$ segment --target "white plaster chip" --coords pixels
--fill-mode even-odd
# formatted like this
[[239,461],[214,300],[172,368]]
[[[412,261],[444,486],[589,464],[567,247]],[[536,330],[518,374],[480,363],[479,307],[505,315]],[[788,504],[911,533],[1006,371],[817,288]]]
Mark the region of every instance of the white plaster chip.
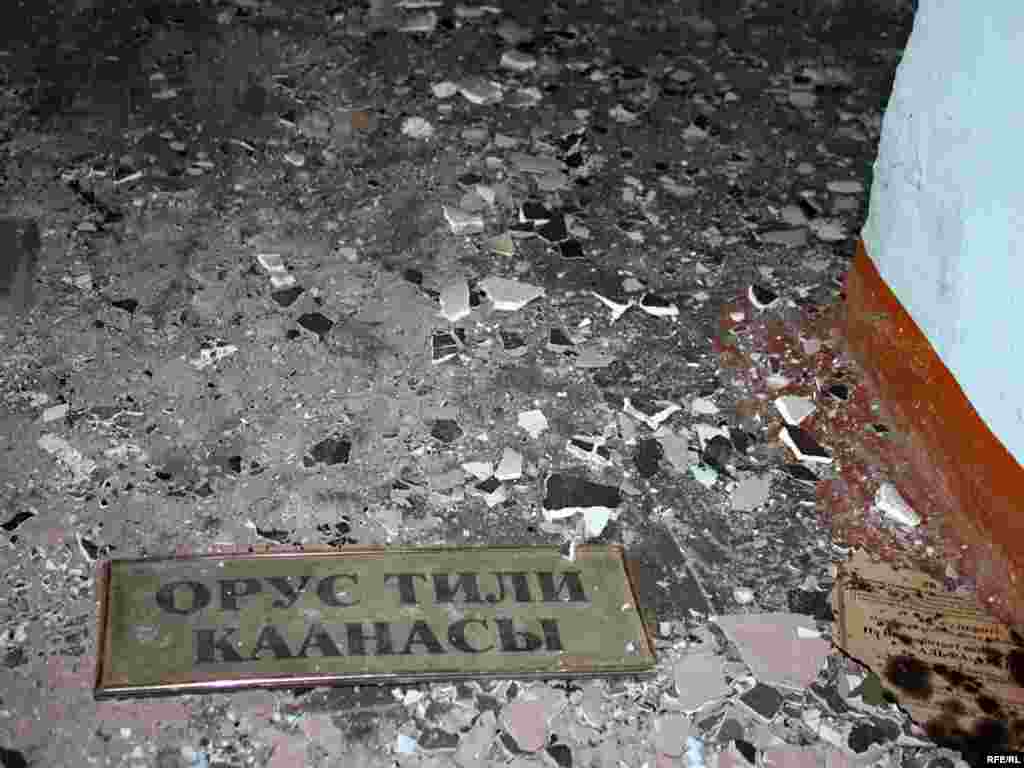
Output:
[[537,409],[523,412],[518,415],[518,426],[523,429],[534,439],[538,438],[541,433],[548,429],[548,422],[542,411]]
[[447,206],[443,206],[443,213],[448,223],[453,234],[460,235],[481,234],[484,230],[484,224],[483,217],[478,214],[465,211],[457,207]]
[[881,513],[901,524],[910,527],[917,527],[921,522],[921,518],[902,496],[893,484],[889,482],[883,482],[875,494],[874,503]]
[[480,288],[484,291],[497,310],[506,311],[517,311],[532,301],[545,295],[545,288],[520,282],[516,280],[492,276],[484,279],[480,284]]
[[770,497],[771,483],[771,475],[767,473],[760,474],[751,473],[743,475],[734,489],[731,498],[731,507],[732,511],[751,512],[767,502]]
[[812,401],[808,398],[792,395],[785,395],[775,399],[774,405],[787,424],[797,426],[816,411],[816,407]]
[[836,181],[831,181],[827,183],[827,189],[834,194],[845,195],[853,195],[863,193],[864,187],[860,181],[852,180],[838,180]]
[[495,478],[501,481],[507,481],[519,479],[522,475],[523,455],[511,448],[507,447],[503,451],[502,457],[494,474]]
[[442,289],[440,293],[441,315],[450,322],[457,322],[470,314],[470,294],[467,282],[463,279],[459,279],[446,284]]

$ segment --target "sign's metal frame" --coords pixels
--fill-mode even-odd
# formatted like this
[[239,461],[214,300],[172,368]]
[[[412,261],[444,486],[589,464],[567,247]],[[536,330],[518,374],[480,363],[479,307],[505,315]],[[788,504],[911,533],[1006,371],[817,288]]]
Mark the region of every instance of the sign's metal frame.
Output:
[[629,597],[621,609],[637,619],[631,659],[610,666],[606,659],[558,651],[557,664],[552,666],[550,652],[546,658],[548,666],[534,671],[519,669],[511,671],[501,669],[461,671],[456,667],[433,671],[385,673],[274,673],[256,675],[195,678],[187,673],[165,676],[159,681],[133,682],[117,678],[115,656],[123,651],[114,642],[115,622],[119,610],[113,592],[117,586],[115,569],[148,565],[194,565],[199,569],[247,561],[331,560],[343,562],[356,558],[392,559],[407,556],[479,553],[511,554],[517,551],[550,556],[550,562],[572,567],[560,555],[557,547],[501,545],[460,547],[407,547],[353,546],[342,549],[324,549],[200,555],[181,558],[125,559],[102,562],[97,582],[99,607],[97,660],[94,695],[97,699],[121,697],[223,692],[247,688],[302,688],[315,686],[412,683],[494,678],[539,679],[611,677],[644,677],[653,674],[656,661],[654,638],[656,623],[638,597],[636,563],[628,558],[622,545],[586,545],[576,548],[576,559],[605,556],[621,564],[624,593]]

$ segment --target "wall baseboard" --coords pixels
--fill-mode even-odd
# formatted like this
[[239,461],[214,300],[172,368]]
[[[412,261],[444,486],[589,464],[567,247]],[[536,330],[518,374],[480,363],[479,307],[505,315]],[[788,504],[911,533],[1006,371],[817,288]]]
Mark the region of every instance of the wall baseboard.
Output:
[[959,570],[976,581],[979,599],[997,618],[1024,629],[1024,469],[982,420],[924,334],[880,275],[861,241],[846,279],[845,334],[849,350],[877,391],[895,426],[908,437],[911,470],[915,475],[915,485],[931,488],[929,496],[934,509],[924,510],[929,516],[940,515],[948,553],[961,555],[957,558]]

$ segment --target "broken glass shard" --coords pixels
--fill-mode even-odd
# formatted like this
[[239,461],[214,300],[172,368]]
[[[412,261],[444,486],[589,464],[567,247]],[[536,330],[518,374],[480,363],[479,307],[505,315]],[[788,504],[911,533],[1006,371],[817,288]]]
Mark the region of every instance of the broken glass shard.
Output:
[[748,296],[752,304],[759,310],[766,310],[775,304],[779,298],[778,294],[774,291],[764,286],[755,284],[750,286],[748,292]]
[[808,432],[799,427],[787,424],[783,426],[780,437],[783,441],[801,461],[813,463],[832,464],[832,458],[825,448],[818,443]]
[[830,386],[827,391],[833,397],[841,401],[845,401],[849,399],[850,391],[849,386],[843,383],[837,383]]
[[330,331],[334,324],[332,321],[319,312],[315,312],[302,314],[299,318],[297,322],[305,329],[316,334],[322,339]]
[[547,241],[553,243],[559,243],[569,238],[568,233],[564,217],[560,214],[554,214],[548,221],[541,225],[536,227],[536,232]]
[[111,301],[111,305],[121,310],[133,315],[140,303],[137,300],[128,298],[130,299],[120,299]]
[[458,341],[455,335],[448,331],[442,331],[440,332],[435,332],[432,337],[432,364],[439,364],[452,359],[458,354],[460,346]]
[[279,305],[283,307],[287,307],[294,303],[304,290],[301,286],[296,285],[291,287],[271,292],[271,298]]
[[574,344],[571,338],[561,328],[556,327],[549,329],[549,337],[547,347],[550,351],[560,353],[567,353],[572,351]]
[[643,296],[636,305],[645,312],[653,316],[660,317],[673,317],[678,316],[679,312],[678,308],[675,304],[664,298],[656,295],[648,293]]
[[563,259],[570,260],[580,260],[584,258],[584,252],[581,244],[578,240],[570,239],[559,243],[560,254]]
[[502,329],[500,332],[500,336],[503,350],[508,354],[516,356],[523,354],[527,351],[526,343],[521,334],[515,332]]
[[549,476],[546,482],[546,492],[543,504],[546,514],[550,513],[551,517],[558,518],[570,516],[584,509],[596,507],[614,509],[621,503],[621,495],[619,489],[612,486],[602,485],[585,479],[559,473],[554,473]]
[[503,311],[517,311],[530,302],[545,295],[545,290],[540,287],[522,283],[516,280],[497,277],[489,277],[482,280],[479,286],[493,304],[495,309]]
[[819,478],[811,469],[802,464],[788,464],[780,467],[781,471],[794,480],[809,485],[813,485],[817,483]]
[[552,218],[552,212],[539,202],[527,200],[523,203],[520,209],[520,221],[525,222],[546,222]]

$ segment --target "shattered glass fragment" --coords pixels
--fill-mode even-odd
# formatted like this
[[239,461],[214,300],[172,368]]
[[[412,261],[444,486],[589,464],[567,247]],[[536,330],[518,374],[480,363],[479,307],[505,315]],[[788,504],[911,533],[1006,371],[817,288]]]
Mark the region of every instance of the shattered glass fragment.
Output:
[[541,225],[536,227],[536,232],[547,241],[551,243],[560,243],[569,237],[564,217],[559,213],[553,215],[548,221]]
[[116,308],[129,313],[130,314],[134,314],[139,305],[137,300],[129,298],[130,299],[120,299],[111,301],[111,305]]
[[319,312],[301,314],[297,321],[302,327],[309,331],[318,335],[322,339],[330,331],[335,323]]
[[678,308],[675,304],[664,298],[656,295],[648,293],[644,295],[636,305],[638,307],[645,312],[656,317],[673,317],[678,316],[679,312]]
[[560,513],[569,510],[568,515],[574,514],[577,510],[594,507],[616,508],[621,502],[621,494],[618,488],[592,482],[585,479],[553,472],[547,479],[545,486],[546,493],[543,503],[545,510]]
[[522,238],[531,237],[536,234],[535,225],[531,222],[515,222],[510,224],[508,228],[510,235],[514,238]]
[[516,332],[503,329],[499,332],[503,350],[507,354],[517,356],[524,354],[527,350],[527,345],[522,335]]
[[742,695],[739,699],[766,720],[772,720],[781,709],[783,702],[783,697],[774,687],[758,682],[753,688]]
[[450,322],[454,323],[468,316],[471,312],[470,303],[470,292],[468,284],[465,279],[459,279],[446,284],[442,289],[439,296],[441,308],[441,315]]
[[114,547],[110,545],[100,545],[81,535],[76,537],[81,552],[88,562],[95,562],[100,558],[106,557],[114,551]]
[[567,448],[567,452],[572,455],[581,460],[593,463],[603,467],[610,465],[610,451],[603,445],[603,441],[593,441],[587,438],[573,437],[568,441]]
[[610,310],[612,314],[611,320],[614,324],[634,303],[630,300],[623,302],[619,302],[604,296],[596,291],[591,290],[591,294],[596,298]]
[[798,202],[798,206],[809,220],[821,215],[822,209],[812,200],[806,196],[802,196]]
[[540,203],[532,200],[527,200],[521,205],[520,212],[520,221],[525,222],[538,222],[543,223],[551,220],[554,214],[550,210]]
[[512,756],[528,754],[525,750],[520,749],[513,736],[502,730],[498,735],[502,747]]
[[825,448],[818,443],[809,433],[801,428],[786,424],[779,435],[783,443],[787,445],[800,460],[813,463],[832,464],[832,458]]
[[476,484],[474,487],[478,490],[486,494],[490,494],[501,487],[501,482],[496,478],[492,476]]
[[568,353],[572,351],[575,345],[572,340],[565,331],[557,327],[549,328],[549,336],[547,344],[548,350],[558,353]]
[[520,453],[510,448],[506,447],[503,451],[502,457],[494,473],[496,478],[503,481],[508,480],[515,480],[520,478],[522,474],[523,457]]
[[471,102],[477,105],[488,105],[502,101],[503,91],[502,86],[498,83],[479,76],[471,76],[457,83],[458,92]]
[[563,259],[570,260],[580,260],[584,258],[584,254],[582,245],[578,240],[570,239],[559,243],[560,254]]
[[774,401],[774,405],[787,424],[797,426],[805,420],[816,411],[816,407],[812,401],[808,398],[791,395],[786,395],[778,398]]
[[545,291],[543,288],[520,282],[516,280],[496,277],[489,277],[481,281],[479,287],[493,303],[495,309],[503,311],[517,311],[532,301],[545,295]]
[[742,739],[738,739],[734,742],[738,752],[748,763],[753,766],[757,765],[757,748],[751,743]]
[[571,749],[565,744],[557,743],[551,745],[546,748],[547,753],[560,768],[572,768],[573,763]]
[[681,410],[680,405],[664,401],[649,401],[643,397],[636,397],[632,398],[626,397],[623,401],[622,409],[624,413],[646,424],[650,429],[655,430],[675,413]]
[[452,359],[458,354],[460,347],[457,337],[452,332],[446,331],[442,331],[433,333],[432,340],[432,355],[431,360],[433,364],[439,364]]
[[518,426],[523,429],[535,440],[543,432],[548,429],[548,422],[542,411],[535,409],[536,410],[525,411],[518,414],[517,421]]
[[9,519],[0,526],[0,528],[6,532],[10,533],[17,529],[21,524],[35,516],[35,513],[25,510],[23,510],[16,513]]
[[893,483],[887,481],[882,483],[878,489],[874,498],[874,505],[883,515],[909,527],[915,527],[921,523],[921,517],[902,496]]
[[291,533],[287,530],[271,528],[264,529],[257,526],[255,530],[259,537],[272,541],[279,544],[287,544]]
[[827,391],[833,397],[841,401],[848,401],[850,394],[850,389],[848,385],[844,383],[835,383],[830,386]]
[[816,484],[820,478],[809,468],[802,464],[786,464],[779,469],[792,479],[805,484],[812,485]]
[[291,287],[271,292],[271,298],[279,305],[283,307],[287,307],[294,303],[304,290],[301,286],[296,285]]
[[752,304],[759,310],[766,310],[773,306],[779,299],[779,295],[774,291],[764,286],[754,284],[749,287],[748,292],[748,296]]
[[484,232],[485,224],[482,215],[453,206],[442,206],[443,214],[453,234],[458,236],[480,234]]

